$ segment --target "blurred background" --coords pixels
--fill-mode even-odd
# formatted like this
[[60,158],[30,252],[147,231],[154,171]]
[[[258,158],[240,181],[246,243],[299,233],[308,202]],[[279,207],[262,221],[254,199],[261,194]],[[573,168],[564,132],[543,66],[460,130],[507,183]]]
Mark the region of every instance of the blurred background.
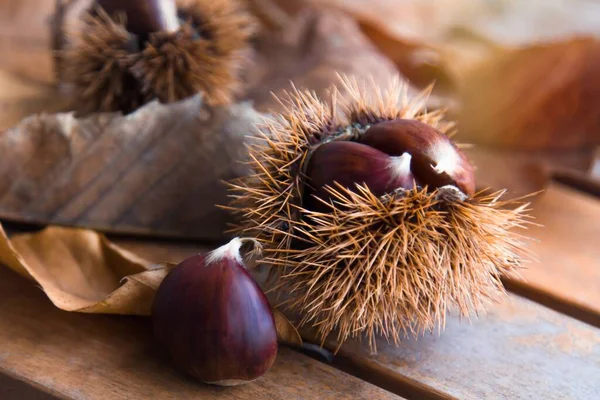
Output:
[[[542,188],[549,177],[583,174],[575,179],[587,179],[594,170],[595,147],[600,144],[600,45],[597,38],[600,33],[600,2],[588,0],[410,0],[324,0],[320,1],[244,0],[245,4],[262,23],[253,43],[252,63],[245,71],[246,90],[240,98],[254,101],[255,107],[262,111],[278,108],[269,93],[289,88],[290,79],[298,86],[322,92],[334,82],[336,72],[384,77],[397,71],[410,81],[416,91],[435,81],[430,107],[447,108],[451,118],[458,122],[458,141],[478,145],[472,156],[480,171],[480,179],[492,186],[512,186],[517,194]],[[90,4],[90,0],[0,0],[0,130],[10,128],[29,114],[69,110],[57,91],[53,48],[59,47],[60,32],[75,30],[82,11]],[[519,182],[501,175],[508,162],[513,171],[524,171]],[[485,173],[494,168],[494,176]]]

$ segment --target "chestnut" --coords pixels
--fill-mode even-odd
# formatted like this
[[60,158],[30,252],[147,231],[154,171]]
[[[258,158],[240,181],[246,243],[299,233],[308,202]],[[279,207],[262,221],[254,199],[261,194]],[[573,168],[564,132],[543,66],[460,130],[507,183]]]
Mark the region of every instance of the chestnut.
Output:
[[161,31],[172,32],[176,31],[180,25],[177,15],[177,9],[175,0],[96,0],[96,4],[111,16],[122,14],[126,17],[125,22],[128,31],[134,34],[143,35]]
[[364,134],[359,137],[358,141],[392,156],[397,156],[407,153],[411,154],[411,170],[420,185],[427,185],[429,190],[434,190],[440,187],[450,185],[455,186],[467,195],[473,195],[475,191],[475,184],[474,169],[464,153],[446,135],[427,124],[418,120],[399,119],[377,123],[369,128]]
[[203,382],[225,386],[239,385],[259,378],[272,366],[277,354],[277,331],[271,308],[263,292],[245,268],[240,252],[244,239],[234,238],[229,243],[206,254],[192,256],[174,267],[159,286],[153,305],[152,316],[153,331],[157,341],[166,351],[176,367]]
[[381,196],[400,188],[410,189],[415,186],[414,177],[410,170],[411,154],[405,153],[395,156],[391,156],[370,146],[350,141],[333,141],[319,146],[311,155],[305,171],[307,178],[304,201],[307,207],[314,210],[322,210],[324,205],[319,201],[314,199],[315,196],[321,199],[328,201],[331,197],[325,189],[325,184],[335,189],[335,183],[354,190],[356,184],[365,184],[374,195]]

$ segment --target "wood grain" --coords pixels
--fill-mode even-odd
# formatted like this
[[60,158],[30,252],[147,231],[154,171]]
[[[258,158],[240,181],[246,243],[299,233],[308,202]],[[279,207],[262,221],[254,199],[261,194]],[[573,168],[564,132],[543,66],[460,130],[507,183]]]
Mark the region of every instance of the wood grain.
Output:
[[[525,299],[513,295],[504,303],[491,306],[489,313],[471,321],[461,321],[455,317],[449,318],[446,329],[443,333],[405,341],[397,348],[380,340],[378,344],[379,354],[374,356],[368,353],[368,345],[350,342],[343,346],[334,359],[335,366],[367,381],[405,397],[429,399],[452,398],[478,399],[483,398],[560,398],[587,399],[600,389],[600,381],[594,378],[600,371],[600,330],[594,328]],[[170,243],[143,243],[132,240],[117,240],[119,245],[153,260],[176,261],[205,249],[192,244],[178,245]],[[577,208],[584,213],[589,209],[588,198],[576,193],[570,195],[580,199],[580,203],[569,204],[568,200],[555,194],[561,190],[553,185],[547,194],[550,202]],[[547,259],[538,266],[563,266],[573,248],[565,248],[563,253],[556,250],[557,243],[548,243]],[[564,277],[566,289],[571,283],[590,295],[598,296],[599,291],[594,291],[591,278],[573,273],[571,277]],[[539,230],[551,236],[555,231],[567,237],[570,231],[558,230],[558,226]],[[588,273],[598,272],[593,263],[600,258],[592,254],[588,264],[581,262],[581,268],[591,264]],[[576,215],[569,209],[558,219]],[[310,340],[312,331],[304,329],[304,337]],[[336,347],[336,342],[330,341],[327,345],[333,351]],[[561,305],[570,300],[564,296],[558,300]],[[582,249],[593,247],[589,243],[581,242]],[[541,206],[539,211],[546,215],[546,206]],[[590,223],[597,220],[588,215]],[[550,215],[563,214],[554,210]],[[590,235],[588,241],[600,235]],[[558,270],[557,277],[566,274]],[[559,254],[554,261],[553,254]]]
[[533,205],[533,214],[536,223],[543,225],[530,228],[528,235],[537,240],[529,246],[540,262],[529,264],[523,275],[525,281],[506,280],[507,287],[511,290],[590,323],[600,327],[600,201],[596,198],[555,183],[536,199]]
[[362,346],[356,342],[350,342],[344,345],[337,355],[337,366],[347,365],[348,370],[359,371],[364,379],[369,380],[384,375],[401,387],[406,387],[406,391],[429,387],[435,398],[485,399],[595,399],[600,391],[600,330],[550,310],[528,300],[511,295],[511,301],[491,308],[488,314],[470,322],[451,317],[447,322],[446,329],[441,335],[435,334],[416,339],[407,339],[397,348],[385,343],[383,339],[377,344],[379,352],[376,356],[368,353],[368,346]]
[[78,399],[143,399],[147,398],[174,399],[182,398],[215,399],[303,399],[307,397],[325,399],[353,398],[360,399],[390,399],[398,397],[291,350],[282,347],[274,366],[264,377],[250,384],[234,388],[221,388],[195,383],[170,368],[166,360],[159,356],[151,337],[149,320],[131,317],[95,316],[63,312],[53,307],[43,293],[28,282],[6,269],[0,269],[0,371],[42,388],[49,393],[60,397]]

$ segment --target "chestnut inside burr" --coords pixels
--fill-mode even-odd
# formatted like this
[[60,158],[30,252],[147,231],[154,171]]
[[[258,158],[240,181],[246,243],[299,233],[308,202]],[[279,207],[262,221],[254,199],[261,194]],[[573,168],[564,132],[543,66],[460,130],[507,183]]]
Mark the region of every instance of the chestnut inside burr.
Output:
[[205,38],[211,40],[211,36],[210,32],[201,29],[203,22],[198,20],[199,16],[195,15],[190,15],[183,10],[177,8],[175,0],[134,0],[130,1],[112,0],[97,0],[96,4],[110,16],[115,17],[124,16],[126,29],[132,36],[132,42],[135,42],[135,47],[138,51],[144,49],[147,45],[151,35],[158,32],[169,33],[173,33],[179,30],[184,23],[190,23],[193,30],[195,38]]
[[379,123],[371,127],[365,133],[359,137],[358,141],[375,148],[390,155],[400,155],[406,152],[412,155],[411,170],[420,186],[427,186],[431,191],[446,185],[455,186],[464,193],[468,195],[473,195],[475,191],[475,180],[473,167],[463,152],[455,145],[453,141],[441,132],[426,124],[416,120],[399,119]]
[[156,32],[173,32],[179,29],[180,23],[177,14],[177,8],[174,0],[131,0],[127,1],[117,0],[97,0],[97,5],[99,6],[111,16],[121,14],[125,16],[127,30],[132,33],[137,35],[144,36]]
[[364,130],[360,130],[349,140],[344,140],[346,136],[339,136],[334,140],[318,145],[311,153],[304,171],[306,176],[305,189],[303,203],[306,208],[323,211],[327,206],[316,198],[329,202],[332,196],[324,187],[336,188],[336,184],[352,190],[357,185],[366,185],[375,196],[382,196],[400,189],[411,189],[417,186],[433,191],[444,186],[453,186],[466,195],[473,195],[475,190],[474,174],[472,166],[462,151],[445,135],[429,125],[416,120],[397,119],[378,123]]

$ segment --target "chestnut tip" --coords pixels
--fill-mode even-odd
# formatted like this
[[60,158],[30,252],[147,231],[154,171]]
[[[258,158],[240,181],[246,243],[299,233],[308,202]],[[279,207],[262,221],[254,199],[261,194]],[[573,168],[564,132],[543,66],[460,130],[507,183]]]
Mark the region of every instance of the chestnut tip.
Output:
[[146,35],[157,32],[173,32],[179,30],[180,24],[177,13],[177,8],[175,0],[96,0],[96,4],[105,10],[105,12],[111,16],[122,13],[126,16],[126,29],[131,33],[138,35]]
[[229,241],[229,242],[206,254],[206,265],[209,265],[227,258],[233,259],[245,267],[242,255],[241,249],[245,244],[250,243],[251,247],[248,252],[253,256],[259,254],[262,250],[262,246],[257,239],[244,237],[243,238],[235,237]]

